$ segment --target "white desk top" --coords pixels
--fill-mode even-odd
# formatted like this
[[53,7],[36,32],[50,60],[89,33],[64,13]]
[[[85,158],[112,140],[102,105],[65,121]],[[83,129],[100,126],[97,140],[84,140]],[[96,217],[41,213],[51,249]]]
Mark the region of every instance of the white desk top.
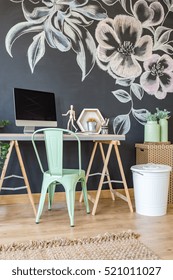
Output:
[[[77,133],[77,135],[81,141],[112,141],[125,140],[125,135],[106,134],[91,134],[81,133]],[[22,141],[31,141],[31,138],[32,134],[27,134],[19,133],[21,134],[9,133],[0,133],[0,141],[9,141],[13,140]],[[73,141],[75,140],[73,136],[69,135],[64,135],[64,140],[69,141]],[[35,137],[35,139],[39,141],[43,141],[43,134],[37,134]]]

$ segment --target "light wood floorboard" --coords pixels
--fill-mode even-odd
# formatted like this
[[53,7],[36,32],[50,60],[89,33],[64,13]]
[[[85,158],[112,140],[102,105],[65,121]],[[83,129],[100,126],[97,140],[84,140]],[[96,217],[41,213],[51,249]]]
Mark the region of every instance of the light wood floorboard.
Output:
[[35,219],[30,204],[24,204],[0,205],[0,235],[1,243],[7,243],[15,241],[21,241],[43,239],[48,239],[56,237],[61,238],[67,237],[72,239],[85,237],[94,236],[108,232],[113,233],[130,230],[140,234],[140,240],[144,243],[163,259],[168,259],[173,260],[173,206],[169,205],[167,215],[156,217],[143,216],[136,213],[130,213],[127,203],[124,202],[118,198],[114,202],[110,199],[100,199],[96,215],[86,214],[85,211],[84,204],[77,201],[75,205],[75,227],[71,228],[69,225],[69,220],[65,202],[61,201],[55,204],[52,211],[48,211],[45,206],[40,224],[35,224]]

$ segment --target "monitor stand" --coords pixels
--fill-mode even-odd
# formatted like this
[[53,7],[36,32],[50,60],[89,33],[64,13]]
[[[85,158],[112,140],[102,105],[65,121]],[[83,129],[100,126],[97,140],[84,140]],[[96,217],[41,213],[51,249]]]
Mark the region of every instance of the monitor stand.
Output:
[[31,134],[35,131],[35,127],[33,126],[25,126],[24,129],[24,134]]

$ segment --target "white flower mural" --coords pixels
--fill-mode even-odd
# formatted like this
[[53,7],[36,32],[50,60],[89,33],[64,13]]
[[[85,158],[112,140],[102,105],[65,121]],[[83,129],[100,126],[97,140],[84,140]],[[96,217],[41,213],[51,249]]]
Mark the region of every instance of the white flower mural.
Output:
[[73,51],[82,74],[82,82],[89,75],[94,67],[98,67],[115,80],[115,89],[112,89],[112,93],[115,98],[115,102],[120,102],[122,105],[127,103],[131,106],[123,106],[129,109],[114,117],[113,126],[114,133],[121,134],[127,134],[131,127],[131,117],[141,124],[146,122],[147,109],[143,108],[138,108],[135,104],[135,100],[142,102],[144,96],[153,96],[158,100],[162,100],[173,91],[173,29],[166,23],[172,20],[173,6],[173,0],[163,0],[159,1],[155,0],[92,0],[8,0],[21,6],[21,10],[26,20],[11,27],[6,36],[5,42],[6,50],[12,58],[12,50],[16,40],[21,36],[25,36],[29,33],[33,33],[33,40],[28,47],[28,63],[33,74],[40,61],[46,53],[47,46],[62,52]]
[[154,95],[157,97],[155,98],[161,99],[165,98],[167,94],[167,92],[172,92],[173,90],[173,60],[169,55],[165,54],[161,56],[157,54],[153,54],[151,58],[145,62],[144,61],[144,66],[145,72],[141,75],[140,80],[141,85],[145,91],[149,94]]
[[142,36],[142,26],[140,22],[136,19],[130,16],[123,15],[119,15],[112,19],[106,19],[100,22],[97,27],[96,32],[96,38],[99,44],[97,50],[98,61],[98,65],[105,70],[107,70],[115,79],[117,75],[124,78],[132,78],[140,76],[142,72],[142,69],[138,61],[144,61],[150,57],[152,53],[152,40],[151,36],[147,35]]

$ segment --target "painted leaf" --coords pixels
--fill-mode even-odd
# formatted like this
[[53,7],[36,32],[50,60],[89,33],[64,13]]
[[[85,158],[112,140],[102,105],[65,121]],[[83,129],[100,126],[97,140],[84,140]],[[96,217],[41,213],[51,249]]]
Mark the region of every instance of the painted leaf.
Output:
[[132,109],[132,113],[135,118],[139,123],[144,124],[146,123],[146,119],[148,115],[149,111],[148,113],[148,110],[144,109]]
[[144,90],[143,89],[140,85],[136,83],[132,83],[131,85],[131,89],[135,96],[140,100],[142,100],[144,94]]
[[51,19],[49,18],[46,22],[44,26],[45,28],[45,36],[46,40],[50,47],[59,49],[61,52],[65,52],[71,49],[71,42],[69,38],[65,35],[63,33],[61,30],[55,28],[52,23]]
[[131,126],[130,119],[128,114],[124,115],[120,115],[115,118],[113,122],[113,128],[114,134],[127,134],[129,131]]
[[6,36],[5,43],[6,49],[10,56],[12,56],[11,50],[12,46],[16,39],[23,35],[24,34],[31,32],[39,32],[43,30],[43,27],[38,25],[36,26],[32,25],[34,24],[30,22],[22,22],[13,26],[9,31]]
[[67,24],[67,20],[65,23],[64,21],[64,33],[71,39],[72,47],[72,48],[77,55],[77,56],[76,60],[78,64],[82,71],[82,82],[85,78],[91,71],[94,66],[95,62],[96,52],[96,47],[95,42],[92,36],[86,28],[81,26],[78,27],[78,26],[72,23],[72,21],[68,22]]
[[128,5],[130,1],[128,0],[121,0],[119,1],[124,10],[129,14],[130,13],[129,6]]
[[113,94],[119,101],[123,103],[127,103],[127,102],[131,101],[131,97],[129,93],[121,89],[114,91],[112,91]]
[[86,5],[78,6],[80,7],[75,7],[75,11],[77,11],[80,15],[80,13],[87,17],[92,18],[90,19],[100,20],[105,19],[107,16],[107,12],[99,2],[99,1],[90,0]]
[[170,55],[173,55],[173,47],[168,44],[164,44],[164,45],[160,47],[160,51],[161,50]]
[[173,0],[163,0],[166,5],[167,5],[168,9],[170,9],[173,4]]
[[155,33],[154,36],[154,43],[155,41],[153,49],[155,50],[160,48],[160,46],[168,42],[168,41],[170,37],[170,35],[172,31],[172,29],[165,27],[162,26],[157,28]]
[[85,17],[78,13],[74,11],[71,11],[71,17],[74,19],[71,19],[73,23],[73,24],[78,25],[87,26],[91,25],[94,21],[95,20],[87,20]]
[[35,67],[39,60],[44,56],[45,52],[45,36],[44,32],[41,32],[41,33],[35,36],[34,35],[33,41],[29,48],[28,49],[28,60],[32,73],[33,73]]
[[132,85],[130,84],[136,79],[129,79],[123,78],[120,78],[116,79],[115,85],[116,84],[117,84],[121,85],[125,87]]
[[161,35],[165,32],[169,30],[169,28],[164,26],[159,26],[158,28],[157,26],[154,36],[154,40],[157,41],[158,41]]
[[39,24],[43,22],[44,22],[48,15],[48,11],[47,7],[40,7],[34,8],[32,12],[28,11],[28,10],[25,6],[25,2],[23,2],[22,5],[23,14],[24,14],[26,20],[30,22],[34,21],[35,24]]
[[172,29],[168,29],[170,30],[165,31],[160,37],[158,41],[159,41],[160,44],[163,44],[168,42],[170,35],[170,34],[172,31]]

